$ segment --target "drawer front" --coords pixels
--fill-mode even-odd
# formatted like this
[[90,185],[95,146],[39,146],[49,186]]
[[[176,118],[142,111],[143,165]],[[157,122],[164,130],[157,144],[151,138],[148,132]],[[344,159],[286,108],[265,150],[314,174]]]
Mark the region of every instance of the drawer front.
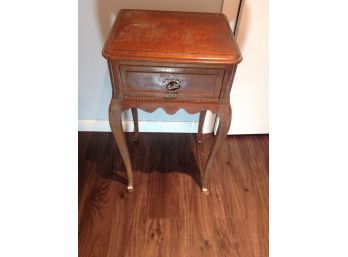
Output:
[[137,96],[146,97],[163,97],[179,99],[218,99],[220,94],[224,75],[224,69],[200,68],[188,68],[166,67],[138,66],[122,65],[120,67],[123,95],[135,97]]

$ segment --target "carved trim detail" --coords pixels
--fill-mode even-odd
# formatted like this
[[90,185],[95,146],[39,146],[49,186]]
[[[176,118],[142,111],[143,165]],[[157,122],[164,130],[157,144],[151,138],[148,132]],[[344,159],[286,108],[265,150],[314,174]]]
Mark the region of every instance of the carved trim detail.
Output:
[[199,103],[220,103],[219,99],[201,99],[189,98],[179,99],[179,101],[177,97],[171,95],[167,97],[144,97],[138,96],[134,97],[124,96],[123,99],[127,101],[139,101],[146,102],[159,101],[174,102],[178,102],[183,103],[181,102],[190,103],[194,102]]
[[156,109],[161,108],[168,114],[172,114],[176,113],[179,109],[183,109],[190,114],[197,113],[202,111],[209,110],[214,113],[219,113],[223,109],[224,109],[226,105],[229,105],[229,103],[207,103],[203,104],[201,103],[197,103],[189,102],[191,103],[179,102],[172,102],[150,101],[138,101],[124,100],[112,99],[110,105],[110,110],[118,111],[122,111],[127,110],[131,108],[138,108],[144,111],[149,112],[154,112]]

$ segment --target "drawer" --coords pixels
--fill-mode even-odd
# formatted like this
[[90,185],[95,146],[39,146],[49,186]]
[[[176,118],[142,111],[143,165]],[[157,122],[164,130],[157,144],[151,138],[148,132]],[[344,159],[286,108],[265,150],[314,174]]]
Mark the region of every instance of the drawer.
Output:
[[221,91],[225,70],[221,68],[188,68],[166,67],[143,66],[129,65],[121,65],[120,67],[122,90],[124,96],[159,97],[165,97],[179,99],[208,99],[218,99]]

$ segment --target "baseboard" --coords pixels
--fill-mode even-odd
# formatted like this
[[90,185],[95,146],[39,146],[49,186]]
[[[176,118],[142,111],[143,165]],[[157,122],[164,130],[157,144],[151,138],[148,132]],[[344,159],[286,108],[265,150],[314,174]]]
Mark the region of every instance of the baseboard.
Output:
[[[182,121],[178,122],[148,121],[139,121],[139,132],[154,132],[177,133],[196,133],[198,128],[198,122],[188,122]],[[111,130],[108,120],[79,120],[78,127],[78,131],[89,131],[110,132]],[[125,132],[132,132],[134,128],[133,121],[122,121],[123,127]],[[202,128],[204,133],[212,133],[212,126]]]

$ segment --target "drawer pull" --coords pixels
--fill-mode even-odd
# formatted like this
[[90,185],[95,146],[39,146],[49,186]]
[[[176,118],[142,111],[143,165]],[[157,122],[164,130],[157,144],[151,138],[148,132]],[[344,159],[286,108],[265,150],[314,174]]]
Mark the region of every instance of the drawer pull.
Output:
[[176,80],[173,80],[168,82],[167,81],[166,86],[167,90],[171,93],[177,93],[178,89],[180,88],[181,84],[180,82]]

